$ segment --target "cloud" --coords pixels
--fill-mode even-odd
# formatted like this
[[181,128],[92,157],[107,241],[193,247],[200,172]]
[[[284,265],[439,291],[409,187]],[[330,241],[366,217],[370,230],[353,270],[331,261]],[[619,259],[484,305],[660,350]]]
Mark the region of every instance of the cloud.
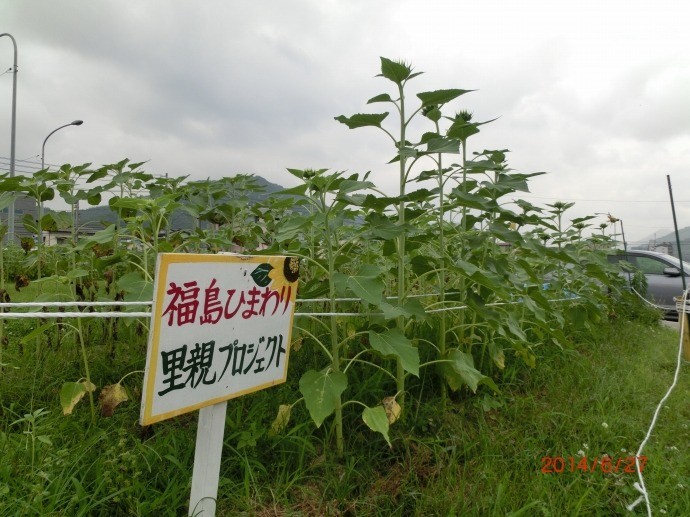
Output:
[[[640,235],[648,225],[666,225],[669,219],[656,205],[636,203],[646,197],[664,198],[665,173],[673,174],[681,191],[690,187],[683,175],[690,145],[690,60],[683,53],[687,31],[677,3],[661,0],[655,3],[587,0],[550,3],[536,0],[508,3],[493,0],[467,5],[455,2],[299,0],[287,2],[149,0],[141,3],[27,0],[0,4],[1,30],[15,35],[19,48],[17,157],[37,156],[42,141],[52,129],[80,117],[86,124],[52,137],[48,150],[49,163],[115,162],[127,156],[136,161],[147,160],[150,173],[214,178],[240,171],[257,173],[276,183],[291,184],[285,167],[323,167],[360,172],[372,169],[374,180],[386,189],[396,190],[396,165],[386,165],[394,151],[388,138],[372,129],[349,130],[332,117],[377,110],[365,101],[380,92],[396,93],[388,82],[377,77],[380,56],[406,59],[424,74],[410,83],[410,101],[416,92],[444,88],[478,89],[458,99],[450,108],[472,110],[477,121],[500,117],[470,140],[471,150],[509,148],[511,166],[524,172],[550,171],[532,182],[533,195],[548,203],[558,198],[607,199],[621,202],[578,202],[577,210],[599,212],[614,210]],[[0,146],[7,139],[11,75],[0,76]],[[0,70],[11,64],[9,42],[0,40]]]

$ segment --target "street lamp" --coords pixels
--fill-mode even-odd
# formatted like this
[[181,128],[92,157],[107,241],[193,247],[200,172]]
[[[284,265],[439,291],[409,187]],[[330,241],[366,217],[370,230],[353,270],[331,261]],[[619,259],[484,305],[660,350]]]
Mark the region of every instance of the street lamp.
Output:
[[40,168],[45,169],[44,163],[44,159],[45,145],[50,136],[59,130],[66,127],[71,126],[79,126],[83,124],[83,120],[76,120],[72,122],[59,127],[54,130],[50,133],[48,135],[43,142],[41,156],[42,163]]
[[[59,130],[71,126],[79,126],[83,124],[83,120],[74,120],[73,122],[64,125],[57,128],[47,135],[43,142],[42,146],[41,159],[41,169],[45,169],[45,160],[44,162],[45,146],[47,141],[50,137],[52,135]],[[78,202],[75,201],[72,206],[73,214],[73,224],[76,231],[78,220]],[[43,240],[42,230],[39,228],[40,234],[39,239]],[[39,221],[39,227],[41,223]]]
[[[18,69],[17,64],[17,45],[13,36],[8,33],[1,33],[0,38],[7,35],[12,41],[14,49],[13,74],[12,112],[11,119],[11,138],[10,161],[10,178],[14,177],[15,173],[15,157],[16,135],[16,100],[17,78]],[[15,209],[14,200],[12,200],[8,213],[8,228],[7,243],[14,243],[15,223]]]

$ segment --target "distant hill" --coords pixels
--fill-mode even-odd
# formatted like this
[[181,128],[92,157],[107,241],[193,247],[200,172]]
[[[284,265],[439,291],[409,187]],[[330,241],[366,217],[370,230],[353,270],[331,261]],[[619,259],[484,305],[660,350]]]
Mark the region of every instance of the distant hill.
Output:
[[[687,228],[679,229],[679,240],[684,243],[685,241],[690,242],[690,227],[685,227]],[[656,241],[661,241],[662,242],[666,241],[675,242],[676,240],[675,232],[671,232],[662,236],[656,236]]]
[[[97,207],[80,208],[78,214],[79,226],[88,225],[92,227],[105,226],[116,223],[117,218],[117,214],[107,206],[95,206]],[[261,192],[249,192],[247,196],[251,204],[262,201],[271,194],[285,189],[284,187],[270,182],[259,176],[253,176],[259,187],[264,190]],[[194,228],[194,222],[191,216],[182,210],[176,210],[171,217],[170,226],[174,230],[185,229],[190,229]]]
[[[643,241],[631,247],[634,249],[648,249],[665,253],[678,257],[679,255],[677,249],[678,247],[675,232],[671,232],[660,236],[658,235],[652,236],[647,242]],[[678,231],[681,248],[681,252],[684,262],[690,262],[690,227],[686,227]]]

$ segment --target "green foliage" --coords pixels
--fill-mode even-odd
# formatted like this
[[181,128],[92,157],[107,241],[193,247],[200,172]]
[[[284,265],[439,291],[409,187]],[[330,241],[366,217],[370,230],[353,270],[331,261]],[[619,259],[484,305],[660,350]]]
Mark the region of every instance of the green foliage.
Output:
[[24,264],[25,253],[19,245],[8,244],[3,251],[3,262],[4,276],[3,281],[9,282],[14,280],[18,275],[26,273],[26,268]]
[[[260,514],[275,512],[312,515],[356,513],[371,515],[421,515],[506,514],[538,508],[549,514],[621,514],[638,495],[632,486],[636,475],[570,472],[541,474],[543,456],[581,459],[580,450],[592,461],[606,453],[617,459],[634,454],[654,409],[672,379],[678,342],[678,333],[657,326],[619,321],[602,325],[584,341],[570,343],[567,349],[543,349],[536,371],[510,361],[505,369],[517,369],[512,380],[503,377],[501,394],[453,398],[444,409],[439,398],[411,383],[407,422],[386,426],[385,408],[373,404],[350,422],[345,436],[347,456],[339,461],[328,454],[326,425],[316,429],[304,422],[309,416],[303,405],[293,407],[292,422],[281,432],[268,434],[273,417],[297,388],[293,379],[282,389],[252,394],[229,403],[217,514]],[[77,406],[69,419],[61,415],[56,395],[55,370],[72,376],[69,348],[37,357],[34,352],[20,356],[13,345],[9,360],[19,368],[0,381],[0,514],[46,515],[186,515],[194,450],[195,416],[185,416],[144,429],[136,427],[138,404],[123,404],[110,419],[100,419],[92,426],[86,406]],[[653,509],[663,509],[670,515],[683,515],[690,502],[687,491],[689,459],[682,446],[688,436],[687,377],[681,375],[679,386],[666,403],[645,453],[649,457],[644,474]],[[122,357],[108,362],[107,347],[96,343],[91,350],[97,384],[102,385],[104,378],[124,376],[141,345],[122,344]],[[358,378],[362,390],[373,390],[375,383]],[[300,351],[293,358],[297,365],[306,359]]]
[[419,372],[419,357],[417,348],[396,328],[390,329],[383,333],[370,332],[369,336],[371,347],[385,357],[394,357],[399,359],[405,371],[414,375],[418,376]]
[[341,372],[318,372],[310,370],[301,377],[299,385],[307,407],[312,418],[317,427],[321,425],[325,419],[333,413],[340,404],[340,398],[347,385],[347,376]]
[[[307,316],[296,320],[288,383],[269,402],[256,395],[268,409],[259,416],[238,401],[244,412],[229,417],[228,444],[234,455],[224,483],[252,498],[253,480],[270,472],[253,450],[263,447],[280,455],[288,478],[290,468],[301,468],[333,449],[341,461],[343,479],[357,471],[343,452],[371,441],[372,450],[410,447],[409,433],[421,429],[432,434],[447,416],[444,409],[458,401],[475,400],[487,409],[510,406],[504,388],[539,367],[544,358],[565,351],[615,317],[655,318],[632,304],[617,273],[607,263],[603,252],[613,244],[603,236],[585,237],[591,218],[568,219],[569,202],[538,207],[518,198],[538,173],[517,173],[509,168],[506,149],[470,150],[471,139],[491,121],[477,122],[459,103],[470,90],[451,88],[409,94],[410,81],[418,75],[409,64],[381,58],[380,74],[393,93],[380,93],[367,102],[393,105],[388,112],[335,117],[349,129],[375,130],[392,141],[391,164],[398,169],[398,191],[386,194],[377,187],[372,174],[334,172],[327,169],[287,169],[300,184],[260,200],[252,197],[262,189],[251,175],[191,182],[184,178],[155,178],[127,160],[93,169],[90,164],[43,171],[30,178],[0,180],[0,204],[16,191],[37,199],[39,217],[28,217],[24,225],[35,234],[68,226],[72,237],[54,247],[28,241],[26,249],[10,246],[2,254],[3,281],[15,282],[18,299],[45,301],[151,301],[156,254],[163,252],[286,254],[302,259],[300,295]],[[33,460],[62,461],[41,439],[41,422],[59,412],[60,401],[72,420],[88,420],[79,399],[89,395],[92,429],[113,430],[94,414],[93,385],[103,386],[101,405],[110,415],[118,403],[130,397],[116,378],[143,367],[146,321],[80,320],[49,323],[7,321],[0,364],[10,380],[37,370],[36,386],[50,386],[52,397],[43,401],[52,411],[45,419],[26,402],[14,413],[35,416],[30,427]],[[100,504],[123,514],[154,512],[168,501],[164,488],[168,475],[181,483],[174,470],[184,468],[180,451],[168,443],[155,458],[120,429],[127,452],[126,476],[117,474],[112,461],[122,450],[108,441],[105,455],[76,474],[64,462],[52,471],[67,477],[62,486],[49,482],[43,510],[87,513]],[[100,203],[106,195],[114,220],[93,235],[79,233],[74,215],[43,214],[42,203],[57,195],[72,206],[75,202]],[[137,487],[158,495],[141,503],[124,477],[145,479],[161,461],[164,474]],[[61,378],[48,380],[47,370],[29,368],[29,358],[47,359]],[[176,229],[173,217],[183,211],[195,220],[193,230]],[[270,266],[262,264],[251,273],[259,286],[267,283]],[[19,396],[8,382],[0,390],[0,407]],[[121,488],[105,495],[98,477],[102,474]],[[169,437],[185,431],[187,419],[161,431]],[[94,431],[86,442],[93,448],[103,447],[106,439]],[[67,484],[77,499],[66,502],[58,494]],[[136,411],[135,404],[124,404],[122,413]],[[179,500],[166,512],[179,514]],[[9,369],[13,363],[22,364],[20,373]],[[465,447],[450,439],[446,447]],[[123,360],[116,373],[109,366]]]
[[385,439],[389,446],[392,446],[389,436],[389,421],[385,410],[383,406],[379,406],[372,408],[365,408],[362,414],[362,418],[366,425],[372,430],[381,434]]
[[67,415],[71,414],[75,406],[83,397],[87,392],[92,391],[97,387],[93,385],[94,384],[81,381],[83,382],[67,382],[63,384],[60,393],[60,404],[63,410],[63,414]]
[[473,358],[471,354],[455,349],[449,351],[447,358],[447,362],[443,363],[443,370],[445,378],[452,389],[456,391],[463,386],[468,386],[475,394],[480,383],[485,382],[493,383],[488,377],[484,375],[475,368]]

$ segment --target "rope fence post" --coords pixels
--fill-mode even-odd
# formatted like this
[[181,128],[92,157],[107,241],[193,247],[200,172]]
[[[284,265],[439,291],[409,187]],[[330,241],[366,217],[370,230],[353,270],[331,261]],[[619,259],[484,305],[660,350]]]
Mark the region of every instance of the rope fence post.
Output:
[[685,296],[676,298],[676,307],[678,314],[678,320],[681,333],[683,356],[684,361],[690,361],[690,307],[688,307]]
[[683,329],[683,359],[686,361],[690,361],[690,329],[689,331],[690,323],[690,319],[688,319],[688,313],[684,311],[683,316],[686,324],[682,325]]

